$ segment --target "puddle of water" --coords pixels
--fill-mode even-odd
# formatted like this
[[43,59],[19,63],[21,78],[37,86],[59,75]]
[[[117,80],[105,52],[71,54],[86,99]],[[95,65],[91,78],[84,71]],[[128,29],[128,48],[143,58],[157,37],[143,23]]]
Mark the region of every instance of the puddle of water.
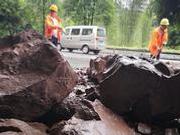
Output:
[[96,127],[95,130],[100,133],[103,133],[103,135],[135,135],[136,133],[129,127],[128,126],[126,123],[121,117],[117,115],[107,108],[101,103],[97,100],[93,103],[93,104],[96,111],[99,115],[103,123],[103,126],[101,127]]

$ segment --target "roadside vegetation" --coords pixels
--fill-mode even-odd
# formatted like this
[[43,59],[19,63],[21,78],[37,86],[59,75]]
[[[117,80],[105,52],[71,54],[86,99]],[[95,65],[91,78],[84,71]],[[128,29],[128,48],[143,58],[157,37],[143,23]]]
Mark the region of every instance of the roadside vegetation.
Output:
[[59,8],[59,15],[63,20],[63,26],[76,25],[97,25],[105,27],[107,31],[107,39],[108,47],[119,48],[129,48],[146,49],[147,47],[151,30],[159,24],[160,19],[166,17],[170,20],[169,35],[169,42],[165,49],[171,51],[176,50],[180,50],[180,0],[18,0],[14,1],[10,0],[3,0],[0,4],[0,37],[1,37],[15,33],[27,28],[32,27],[42,33],[43,33],[44,18],[48,11],[49,6],[53,3],[57,4]]

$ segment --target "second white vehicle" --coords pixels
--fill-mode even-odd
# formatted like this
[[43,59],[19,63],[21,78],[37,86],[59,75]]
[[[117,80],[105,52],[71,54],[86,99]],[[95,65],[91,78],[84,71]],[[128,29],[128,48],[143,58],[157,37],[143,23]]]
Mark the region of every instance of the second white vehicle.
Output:
[[101,50],[105,48],[106,40],[106,33],[105,28],[96,26],[70,26],[65,28],[65,33],[63,33],[62,38],[61,45],[61,49],[68,49],[70,52],[76,49],[76,50],[78,49],[82,50],[83,53],[88,54],[90,50],[91,51],[92,51],[96,54],[98,54]]

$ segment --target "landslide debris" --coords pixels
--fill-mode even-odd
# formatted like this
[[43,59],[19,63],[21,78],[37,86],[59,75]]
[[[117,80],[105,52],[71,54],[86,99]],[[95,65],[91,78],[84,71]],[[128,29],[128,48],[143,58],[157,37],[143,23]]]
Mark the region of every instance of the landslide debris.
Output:
[[154,62],[144,58],[130,57],[115,55],[109,55],[91,60],[89,69],[72,69],[70,65],[52,43],[43,38],[40,34],[33,30],[29,30],[17,34],[0,39],[0,129],[0,135],[123,135],[179,135],[179,101],[179,67],[170,63]]
[[100,98],[104,105],[111,109],[115,112],[121,115],[127,115],[136,121],[139,121],[149,123],[154,123],[162,125],[167,122],[180,118],[180,72],[176,72],[164,63],[160,62],[155,62],[140,58],[115,55],[110,56],[101,57],[91,60],[90,64],[89,75],[98,82],[99,86],[99,90]]
[[4,38],[0,40],[0,118],[14,118],[23,120],[28,121],[32,121],[36,120],[41,117],[48,112],[54,104],[59,103],[72,91],[77,82],[77,76],[75,72],[69,64],[52,44],[43,38],[40,34],[33,30],[28,30],[9,37]]

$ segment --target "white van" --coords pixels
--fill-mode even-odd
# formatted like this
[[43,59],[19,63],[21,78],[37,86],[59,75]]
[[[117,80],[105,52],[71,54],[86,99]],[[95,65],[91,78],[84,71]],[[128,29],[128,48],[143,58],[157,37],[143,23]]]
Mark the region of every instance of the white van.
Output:
[[90,50],[91,51],[92,51],[96,54],[98,54],[100,51],[101,50],[105,48],[105,44],[106,34],[105,28],[100,27],[96,26],[70,26],[65,28],[65,33],[63,33],[61,43],[61,49],[68,49],[70,52],[74,50],[74,49],[78,49],[82,50],[83,53],[88,54]]

